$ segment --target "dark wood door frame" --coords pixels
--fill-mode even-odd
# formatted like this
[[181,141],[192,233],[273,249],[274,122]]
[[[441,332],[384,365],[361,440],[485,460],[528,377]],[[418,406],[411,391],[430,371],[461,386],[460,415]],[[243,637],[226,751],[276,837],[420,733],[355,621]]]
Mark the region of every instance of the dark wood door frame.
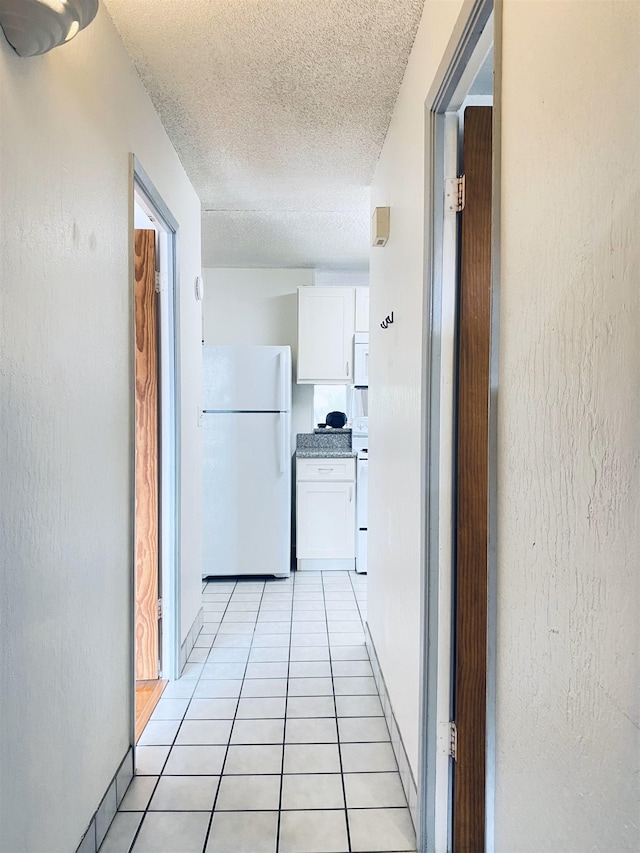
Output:
[[457,730],[457,753],[454,771],[453,813],[453,848],[456,853],[479,853],[485,848],[486,746],[488,565],[489,387],[491,307],[492,185],[492,107],[469,107],[465,110],[463,151],[466,196],[461,225],[460,277],[458,311],[458,334],[456,506],[455,637],[454,717]]

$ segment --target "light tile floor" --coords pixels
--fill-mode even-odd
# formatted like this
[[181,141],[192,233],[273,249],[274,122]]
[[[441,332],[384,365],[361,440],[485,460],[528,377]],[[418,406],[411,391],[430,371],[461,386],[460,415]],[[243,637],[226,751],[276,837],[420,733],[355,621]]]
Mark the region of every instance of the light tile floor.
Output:
[[137,772],[99,853],[348,853],[415,852],[415,837],[364,641],[363,621],[366,617],[366,577],[346,572],[294,574],[289,579],[216,580],[203,585],[204,625],[180,680],[169,684],[141,738],[137,751]]

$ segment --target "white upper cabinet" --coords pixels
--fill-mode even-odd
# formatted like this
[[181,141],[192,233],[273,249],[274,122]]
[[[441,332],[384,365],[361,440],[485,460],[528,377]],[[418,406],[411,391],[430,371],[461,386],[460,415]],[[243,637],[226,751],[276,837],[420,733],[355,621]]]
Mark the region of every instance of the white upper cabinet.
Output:
[[353,380],[353,337],[355,329],[355,287],[321,287],[309,286],[298,288],[298,349],[297,382],[309,384],[351,384]]
[[355,332],[369,332],[369,294],[370,292],[368,287],[357,287],[355,290]]

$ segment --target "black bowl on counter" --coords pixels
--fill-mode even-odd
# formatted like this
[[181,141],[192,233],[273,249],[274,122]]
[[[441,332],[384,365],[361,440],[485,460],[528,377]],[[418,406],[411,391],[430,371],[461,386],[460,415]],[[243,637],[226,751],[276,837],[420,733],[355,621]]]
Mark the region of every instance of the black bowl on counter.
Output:
[[342,412],[335,411],[327,414],[326,418],[326,422],[327,426],[334,428],[344,428],[347,422],[347,418],[346,414]]

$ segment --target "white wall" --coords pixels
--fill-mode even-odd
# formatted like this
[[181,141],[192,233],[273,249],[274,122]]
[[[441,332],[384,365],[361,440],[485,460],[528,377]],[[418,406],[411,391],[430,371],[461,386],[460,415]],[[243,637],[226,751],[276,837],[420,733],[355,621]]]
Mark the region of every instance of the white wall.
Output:
[[[498,470],[498,642],[496,849],[502,851],[636,850],[640,845],[638,822],[638,661],[640,434],[638,430],[640,357],[639,323],[640,119],[639,3],[504,2],[502,114],[502,192]],[[370,448],[377,461],[371,472],[371,558],[369,622],[400,727],[415,771],[418,733],[419,552],[420,530],[420,383],[425,137],[424,102],[461,3],[428,1],[373,183],[372,206],[391,204],[391,236],[386,249],[372,251]],[[395,324],[384,333],[374,319],[394,309]]]
[[354,271],[356,270],[339,270],[315,269],[313,276],[313,284],[316,286],[342,286],[361,287],[369,285],[369,275],[368,270]]
[[287,345],[291,346],[294,369],[294,381],[292,397],[292,430],[293,442],[297,432],[309,432],[313,427],[313,385],[295,385],[295,366],[297,359],[297,287],[313,284],[313,269],[266,269],[210,268],[203,271],[204,287],[204,340],[207,344],[230,345]]
[[132,520],[132,290],[129,265],[130,193],[129,153],[134,151],[180,224],[182,437],[182,493],[183,631],[189,627],[199,606],[200,532],[198,401],[199,397],[200,315],[191,284],[200,266],[200,206],[103,6],[95,22],[70,43],[42,58],[19,59],[0,36],[2,213],[2,275],[0,501],[2,508],[0,618],[2,629],[0,741],[0,849],[17,853],[69,853],[75,849],[130,742]]
[[499,396],[499,574],[496,850],[628,851],[640,849],[639,715],[640,509],[640,241],[640,4],[636,2],[555,3],[509,2],[504,5],[502,87],[502,264]]
[[[372,185],[372,206],[391,206],[390,237],[385,248],[372,248],[370,260],[370,352],[369,439],[372,461],[370,469],[369,586],[368,622],[413,772],[417,780],[419,729],[420,593],[420,538],[423,527],[421,500],[421,435],[423,319],[424,149],[424,100],[462,3],[427,0],[423,16]],[[393,310],[395,322],[384,331],[379,324]]]

